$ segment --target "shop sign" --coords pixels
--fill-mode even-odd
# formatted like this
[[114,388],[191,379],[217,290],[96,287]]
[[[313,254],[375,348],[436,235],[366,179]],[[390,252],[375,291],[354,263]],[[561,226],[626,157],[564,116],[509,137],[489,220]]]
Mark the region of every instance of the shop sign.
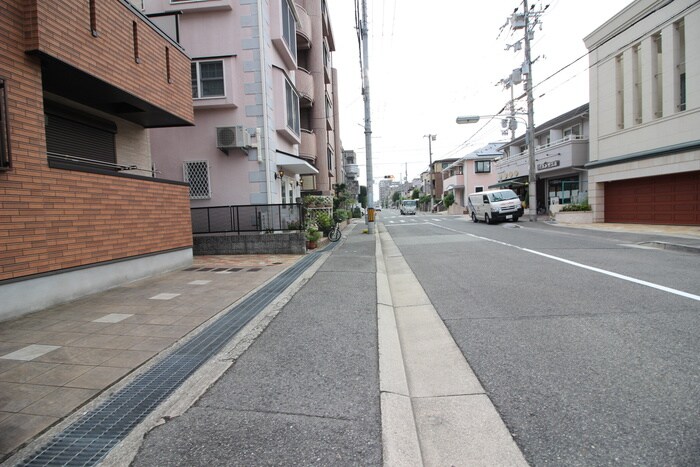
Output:
[[553,160],[555,161],[544,162],[540,164],[537,165],[537,169],[540,170],[546,170],[558,167],[560,166],[560,160]]

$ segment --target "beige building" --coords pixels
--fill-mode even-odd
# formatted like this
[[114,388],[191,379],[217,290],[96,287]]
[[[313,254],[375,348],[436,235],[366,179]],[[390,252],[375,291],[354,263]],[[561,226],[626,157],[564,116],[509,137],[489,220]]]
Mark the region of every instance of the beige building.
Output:
[[596,222],[613,222],[700,225],[700,51],[700,2],[693,0],[637,0],[583,39],[589,51],[590,69],[590,162],[585,166],[589,171],[589,198]]

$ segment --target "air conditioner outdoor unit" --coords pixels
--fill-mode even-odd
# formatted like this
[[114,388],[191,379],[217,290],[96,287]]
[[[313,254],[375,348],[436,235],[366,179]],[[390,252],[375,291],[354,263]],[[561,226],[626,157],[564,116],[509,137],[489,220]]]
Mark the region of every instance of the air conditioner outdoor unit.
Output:
[[234,149],[238,148],[246,150],[250,145],[250,135],[246,129],[242,126],[233,126],[229,127],[217,127],[217,147],[228,154],[227,149]]

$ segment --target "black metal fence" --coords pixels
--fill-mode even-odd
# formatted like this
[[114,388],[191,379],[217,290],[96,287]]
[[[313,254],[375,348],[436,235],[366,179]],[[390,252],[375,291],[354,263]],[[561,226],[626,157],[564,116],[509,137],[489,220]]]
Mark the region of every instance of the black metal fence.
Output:
[[270,205],[244,205],[191,208],[192,229],[194,234],[204,233],[249,232],[266,232],[300,230],[302,225],[303,213],[301,204],[274,204]]

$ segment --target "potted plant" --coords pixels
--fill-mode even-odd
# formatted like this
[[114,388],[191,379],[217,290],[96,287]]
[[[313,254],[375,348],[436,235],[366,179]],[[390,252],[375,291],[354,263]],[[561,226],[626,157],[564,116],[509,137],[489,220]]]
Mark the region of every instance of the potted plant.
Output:
[[310,225],[306,230],[305,234],[307,242],[307,249],[313,249],[317,248],[317,243],[321,236],[321,233],[315,225]]

